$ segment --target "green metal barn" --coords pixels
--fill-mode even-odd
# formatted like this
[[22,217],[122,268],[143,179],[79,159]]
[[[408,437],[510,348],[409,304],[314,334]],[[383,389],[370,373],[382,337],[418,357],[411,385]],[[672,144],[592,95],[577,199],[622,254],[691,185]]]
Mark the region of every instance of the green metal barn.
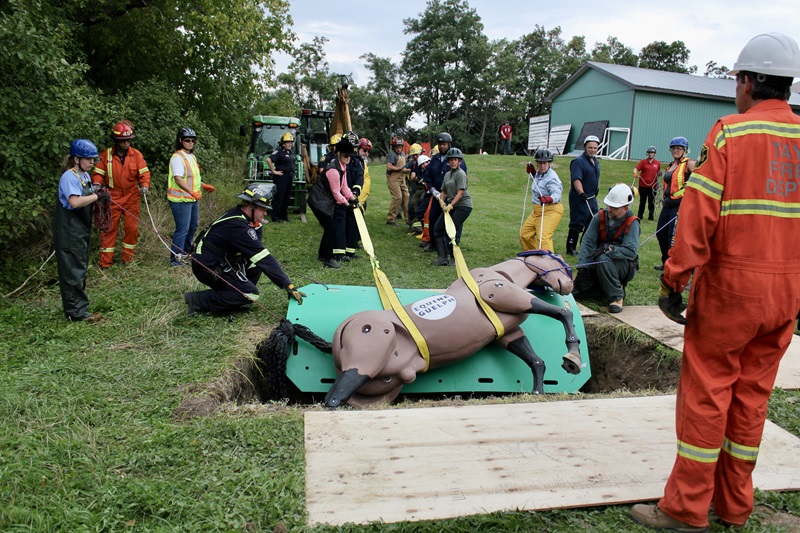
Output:
[[[575,144],[585,122],[608,121],[608,127],[614,129],[608,133],[608,147],[602,151],[607,155],[618,151],[624,156],[624,146],[628,137],[625,128],[629,130],[628,158],[636,160],[645,157],[646,147],[656,145],[660,160],[669,159],[668,144],[672,138],[679,135],[687,138],[690,145],[690,157],[696,158],[702,143],[711,127],[719,117],[737,112],[734,101],[735,91],[735,79],[721,79],[595,62],[587,62],[561,86],[549,96],[552,106],[550,121],[551,127],[568,124],[572,125],[564,152],[583,149]],[[792,94],[789,102],[796,113],[800,112],[800,95]]]

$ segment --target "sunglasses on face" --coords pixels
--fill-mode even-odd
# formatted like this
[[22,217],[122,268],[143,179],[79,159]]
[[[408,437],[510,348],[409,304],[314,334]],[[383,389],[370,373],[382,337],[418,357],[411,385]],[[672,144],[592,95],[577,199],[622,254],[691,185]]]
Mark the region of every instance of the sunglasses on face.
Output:
[[182,142],[191,143],[195,143],[195,139],[183,139]]

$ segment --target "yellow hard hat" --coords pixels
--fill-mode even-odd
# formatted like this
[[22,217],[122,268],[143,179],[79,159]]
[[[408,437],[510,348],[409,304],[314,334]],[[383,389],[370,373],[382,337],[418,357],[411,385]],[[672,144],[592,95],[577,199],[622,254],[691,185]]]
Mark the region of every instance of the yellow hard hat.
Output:
[[433,147],[431,151],[431,156],[435,155],[439,153],[439,149],[437,144],[436,146]]
[[286,132],[281,136],[280,140],[281,144],[283,142],[294,142],[294,137],[290,132]]
[[337,133],[331,136],[329,144],[332,145],[336,145],[342,138],[342,134]]
[[416,143],[412,144],[409,151],[409,155],[415,155],[420,154],[424,152],[424,150],[420,144]]

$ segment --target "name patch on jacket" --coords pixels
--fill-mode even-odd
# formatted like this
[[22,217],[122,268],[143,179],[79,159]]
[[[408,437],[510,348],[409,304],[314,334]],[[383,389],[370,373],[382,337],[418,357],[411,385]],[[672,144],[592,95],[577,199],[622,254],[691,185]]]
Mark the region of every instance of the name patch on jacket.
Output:
[[250,236],[252,240],[257,241],[258,241],[258,237],[255,230],[251,228],[250,227],[247,231],[248,235]]

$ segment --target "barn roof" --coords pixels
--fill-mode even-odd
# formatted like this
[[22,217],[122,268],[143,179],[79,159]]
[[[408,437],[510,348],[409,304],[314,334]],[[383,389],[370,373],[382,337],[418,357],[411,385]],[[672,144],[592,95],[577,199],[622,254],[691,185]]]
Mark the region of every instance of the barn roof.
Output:
[[[589,69],[594,69],[636,90],[675,94],[720,100],[734,101],[735,89],[735,80],[715,78],[611,64],[590,61],[585,64],[563,84],[550,95],[548,100],[552,101],[570,85],[580,78],[583,73]],[[800,106],[800,95],[793,92],[788,103],[794,107]]]

